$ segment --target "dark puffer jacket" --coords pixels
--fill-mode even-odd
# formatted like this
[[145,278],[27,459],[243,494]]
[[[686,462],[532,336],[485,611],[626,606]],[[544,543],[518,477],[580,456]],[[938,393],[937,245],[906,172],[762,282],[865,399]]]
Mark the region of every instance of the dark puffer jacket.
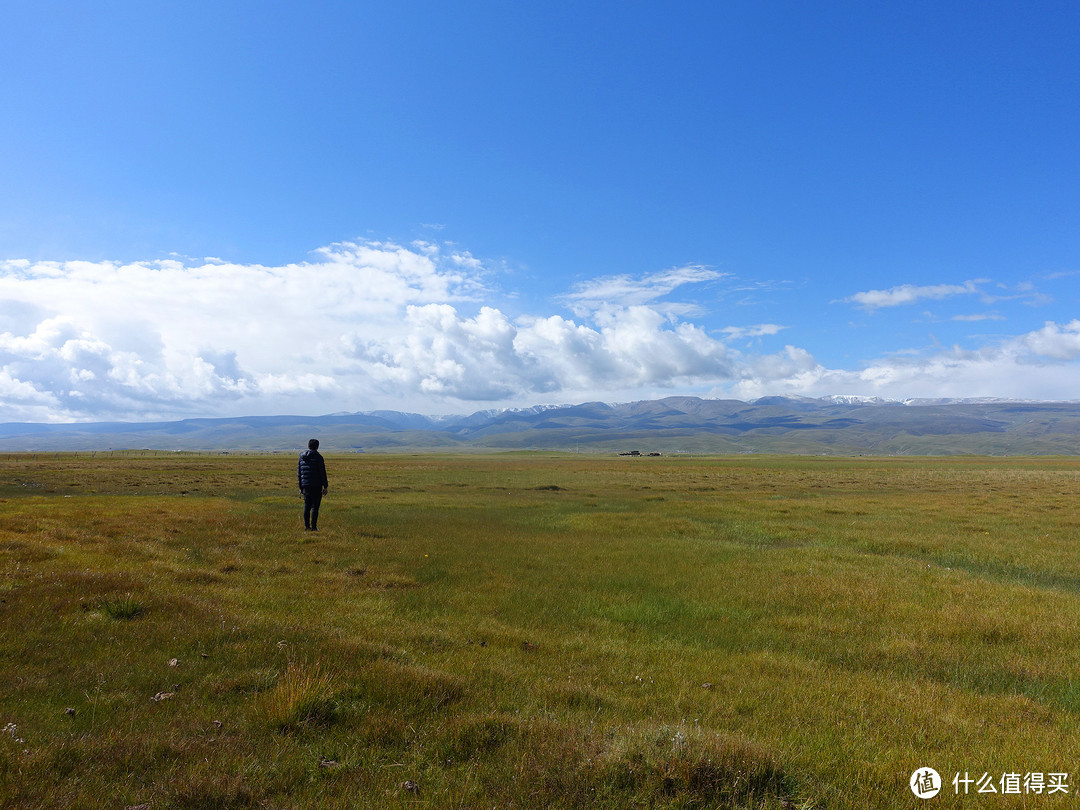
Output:
[[318,451],[309,449],[303,452],[299,457],[297,470],[299,488],[304,489],[308,487],[328,487],[328,482],[324,459]]

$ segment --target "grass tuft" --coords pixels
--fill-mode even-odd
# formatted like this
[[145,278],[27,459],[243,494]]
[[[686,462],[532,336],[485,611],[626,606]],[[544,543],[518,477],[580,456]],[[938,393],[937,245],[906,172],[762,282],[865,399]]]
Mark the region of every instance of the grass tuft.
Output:
[[617,736],[603,756],[602,782],[615,792],[639,797],[643,802],[669,797],[692,806],[751,806],[768,798],[790,793],[791,785],[777,757],[759,745],[732,735],[703,732],[699,729],[681,726],[657,728],[641,732],[632,730]]
[[303,667],[291,662],[274,687],[261,696],[261,710],[268,724],[278,731],[293,732],[305,727],[328,727],[338,719],[338,705],[336,699],[337,675],[317,664],[309,667]]
[[219,774],[202,780],[180,785],[173,788],[171,797],[173,806],[187,810],[235,810],[265,806],[258,794],[242,776],[235,775]]
[[115,620],[133,620],[146,614],[146,607],[130,593],[125,595],[104,600],[101,605],[102,613]]

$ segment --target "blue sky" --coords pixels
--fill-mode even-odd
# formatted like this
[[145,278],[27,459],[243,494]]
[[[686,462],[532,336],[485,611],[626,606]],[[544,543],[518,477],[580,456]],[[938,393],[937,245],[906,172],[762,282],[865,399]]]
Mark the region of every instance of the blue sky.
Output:
[[398,409],[432,413],[587,400],[623,401],[681,394],[747,399],[767,395],[1076,399],[1080,373],[1080,7],[1074,3],[638,2],[62,2],[14,0],[0,15],[0,420],[54,421]]

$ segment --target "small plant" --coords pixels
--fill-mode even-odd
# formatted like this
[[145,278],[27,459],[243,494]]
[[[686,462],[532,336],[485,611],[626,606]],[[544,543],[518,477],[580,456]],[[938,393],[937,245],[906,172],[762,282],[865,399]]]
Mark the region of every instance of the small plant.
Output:
[[318,665],[305,669],[291,662],[275,687],[262,697],[262,710],[268,723],[278,731],[293,731],[305,726],[330,726],[337,718],[337,705],[335,699],[335,676]]
[[145,614],[146,608],[129,593],[123,596],[105,600],[102,604],[101,609],[109,617],[116,620],[132,620]]

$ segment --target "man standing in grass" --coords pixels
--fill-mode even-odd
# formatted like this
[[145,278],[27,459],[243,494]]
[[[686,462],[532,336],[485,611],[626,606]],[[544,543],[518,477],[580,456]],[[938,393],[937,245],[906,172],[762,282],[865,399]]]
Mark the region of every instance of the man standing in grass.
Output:
[[300,492],[304,500],[304,508],[303,515],[305,530],[317,531],[318,515],[322,497],[328,492],[328,481],[324,459],[318,451],[319,442],[316,438],[308,441],[308,449],[301,454],[298,461],[298,481]]

